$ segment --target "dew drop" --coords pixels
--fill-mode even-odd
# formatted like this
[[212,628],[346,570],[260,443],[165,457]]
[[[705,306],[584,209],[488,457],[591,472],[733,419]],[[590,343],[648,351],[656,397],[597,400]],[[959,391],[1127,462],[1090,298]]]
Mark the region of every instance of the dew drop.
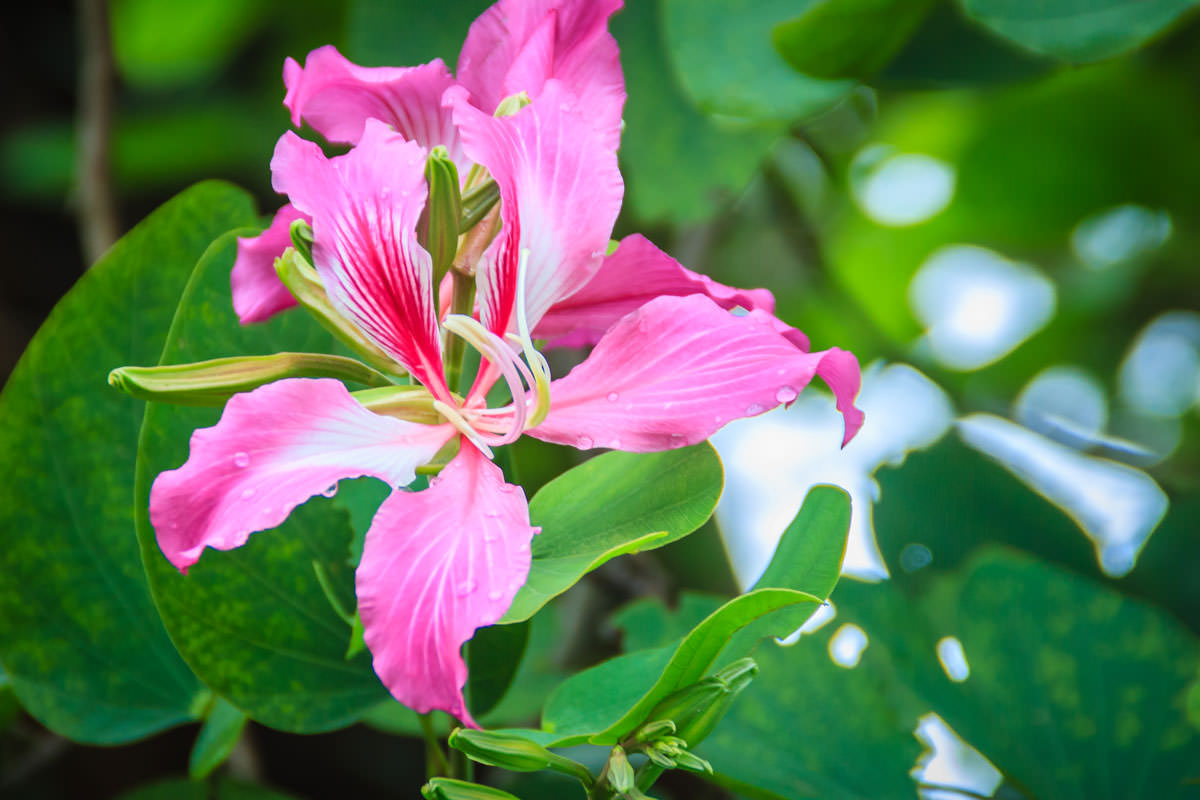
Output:
[[664,410],[668,410],[674,405],[674,401],[668,401],[663,404],[663,408]]
[[489,543],[494,542],[498,539],[498,534],[494,531],[488,530],[484,532],[484,541]]
[[777,375],[784,375],[786,372],[786,368],[781,368],[777,370]]
[[495,510],[486,510],[483,516],[494,519],[500,517],[500,512]]
[[250,462],[250,457],[245,451],[239,451],[234,456],[233,461],[236,467],[240,468],[244,468],[248,466]]
[[577,441],[577,445],[579,449],[587,450],[592,448],[594,444],[593,440],[587,436],[580,436]]
[[335,482],[320,493],[325,497],[330,498],[336,495],[338,486]]
[[456,588],[456,594],[461,597],[466,596],[474,592],[477,586],[477,582],[473,579],[469,579],[459,584]]
[[746,415],[753,416],[761,413],[765,410],[763,406],[759,404],[755,403],[748,406],[745,411]]
[[611,441],[609,447],[612,449],[619,449],[621,446],[621,440],[614,437]]
[[499,600],[503,596],[503,592],[498,589],[494,589],[489,591],[487,595],[488,599],[494,601]]
[[254,488],[245,488],[241,493],[241,497],[244,499],[249,499],[254,496],[255,492]]
[[619,399],[619,394],[616,392],[611,392],[607,394],[607,399],[609,402],[614,403]]
[[670,436],[673,439],[680,439],[684,438],[683,434],[679,433],[671,433]]
[[502,483],[500,487],[500,491],[506,494],[510,494],[516,491],[517,487],[515,485],[506,483]]
[[775,395],[776,399],[779,403],[789,403],[795,400],[799,394],[792,386],[786,385],[779,388]]
[[516,545],[516,551],[519,553],[526,553],[530,551],[530,547],[529,543],[523,542]]

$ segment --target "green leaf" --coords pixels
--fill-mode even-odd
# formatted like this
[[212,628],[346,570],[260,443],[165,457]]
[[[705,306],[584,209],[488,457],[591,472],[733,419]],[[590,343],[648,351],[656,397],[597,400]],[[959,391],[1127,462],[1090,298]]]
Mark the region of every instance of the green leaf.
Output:
[[853,89],[853,81],[826,81],[795,73],[770,46],[774,26],[796,14],[796,0],[661,0],[664,38],[674,71],[691,98],[702,111],[750,121],[799,121],[828,109]]
[[481,716],[492,710],[503,698],[518,671],[529,638],[530,626],[529,621],[512,625],[496,625],[479,629],[469,641],[467,647],[467,661],[469,668],[468,682],[466,687],[468,706],[474,716]]
[[189,761],[189,774],[192,779],[197,780],[205,778],[226,760],[238,741],[247,721],[245,714],[218,696],[209,712],[193,746]]
[[1139,47],[1164,30],[1196,4],[1190,0],[958,0],[967,15],[992,31],[1032,51],[1075,63],[1091,62],[1121,54]]
[[[799,588],[810,584],[822,592],[834,582],[829,577],[831,565],[840,565],[848,532],[849,497],[834,487],[815,487],[786,533],[763,577],[752,591],[730,600],[711,613],[676,644],[622,655],[567,679],[547,700],[542,727],[557,734],[560,746],[587,741],[596,744],[614,744],[645,720],[645,716],[661,698],[702,678],[713,663],[730,661],[744,655],[764,636],[784,636],[798,628],[824,599]],[[757,621],[750,632],[731,641],[738,632]],[[796,538],[820,540],[811,545],[794,542]],[[792,560],[807,553],[813,556],[797,564]],[[798,613],[771,614],[789,608]]]
[[0,459],[5,477],[0,496],[0,661],[24,707],[44,725],[76,741],[109,744],[132,740],[194,718],[193,707],[206,693],[172,647],[151,599],[132,530],[133,466],[143,405],[107,386],[107,370],[128,363],[152,363],[157,357],[175,305],[192,268],[212,239],[234,226],[252,223],[256,216],[249,196],[234,187],[210,181],[190,188],[158,209],[116,244],[60,302],[31,343],[0,397]]
[[[742,190],[783,131],[780,123],[759,127],[712,119],[696,108],[679,85],[666,51],[659,19],[658,0],[631,0],[623,11],[615,16],[610,26],[620,45],[628,95],[623,115],[626,124],[621,147],[622,169],[627,181],[627,199],[640,221],[694,222],[710,216],[733,194]],[[767,50],[767,33],[763,33],[762,48]],[[779,69],[792,74],[780,60]],[[730,59],[714,58],[725,64]]]
[[[151,588],[168,631],[183,657],[206,684],[256,720],[283,730],[302,732],[327,730],[349,724],[386,695],[365,652],[346,659],[352,629],[331,605],[313,567],[314,560],[324,568],[328,586],[346,608],[354,608],[352,566],[347,562],[352,535],[347,512],[321,497],[302,506],[278,529],[254,534],[245,546],[226,552],[208,550],[184,577],[162,557],[148,518],[149,485],[160,471],[177,467],[186,460],[191,431],[216,423],[220,410],[152,404],[147,409],[139,451],[137,479],[138,535]],[[230,304],[228,277],[236,252],[233,234],[214,243],[198,265],[183,297],[162,356],[162,363],[183,363],[217,356],[254,355],[280,351],[330,352],[335,349],[332,338],[304,313],[290,311],[260,325],[239,326]]]
[[724,483],[720,460],[710,445],[703,443],[691,447],[651,454],[608,452],[568,471],[544,486],[530,502],[531,521],[543,530],[533,539],[530,575],[501,622],[508,623],[528,619],[551,599],[574,585],[582,576],[616,556],[664,546],[697,530],[712,514]]
[[792,67],[804,74],[818,78],[869,77],[888,63],[907,41],[923,20],[932,5],[932,0],[816,0],[800,15],[775,27],[772,36],[776,48]]
[[291,796],[259,786],[225,779],[212,783],[179,779],[170,779],[136,789],[120,796],[119,800],[291,800]]

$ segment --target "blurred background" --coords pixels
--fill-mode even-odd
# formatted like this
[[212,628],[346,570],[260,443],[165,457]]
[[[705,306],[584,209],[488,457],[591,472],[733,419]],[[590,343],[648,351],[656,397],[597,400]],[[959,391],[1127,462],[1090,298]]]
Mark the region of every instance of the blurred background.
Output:
[[[791,408],[730,426],[715,439],[728,473],[717,521],[682,543],[605,570],[586,590],[602,597],[555,611],[565,627],[596,625],[590,655],[656,642],[597,612],[649,593],[662,619],[686,616],[688,592],[730,592],[753,583],[810,485],[834,482],[852,493],[854,520],[844,579],[829,610],[789,647],[770,646],[761,678],[705,748],[725,788],[682,778],[663,784],[662,796],[685,797],[1200,797],[1198,731],[1186,721],[1200,633],[1200,180],[1200,17],[1175,0],[1065,4],[984,0],[867,3],[836,0],[633,0],[613,19],[629,90],[620,160],[628,189],[616,237],[639,230],[689,266],[728,284],[771,288],[782,319],[805,330],[816,348],[850,348],[864,365],[864,433],[844,450],[830,397],[812,390]],[[50,308],[112,239],[193,181],[221,177],[252,191],[267,216],[281,203],[269,188],[268,158],[289,121],[282,105],[281,63],[328,42],[362,65],[413,65],[440,56],[452,66],[468,25],[487,2],[372,0],[114,0],[110,3],[26,3],[0,54],[7,113],[0,124],[0,222],[8,259],[0,301],[0,372],[7,375]],[[155,778],[184,774],[194,726],[115,749],[80,748],[41,729],[0,689],[0,796],[115,797]],[[419,742],[360,725],[339,733],[299,738],[252,726],[235,771],[301,797],[404,796],[424,767]],[[546,630],[531,657],[542,666],[531,696],[582,657],[577,636]],[[571,455],[532,442],[517,449],[530,491],[571,464]],[[510,788],[525,797],[556,797],[557,788],[530,781]]]

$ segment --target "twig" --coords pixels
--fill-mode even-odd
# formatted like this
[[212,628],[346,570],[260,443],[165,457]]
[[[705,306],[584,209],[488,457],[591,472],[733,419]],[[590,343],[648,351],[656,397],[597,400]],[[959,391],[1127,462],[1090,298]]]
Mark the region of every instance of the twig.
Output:
[[113,92],[113,61],[109,28],[108,0],[78,0],[80,59],[77,88],[79,109],[77,123],[78,143],[76,157],[79,232],[86,263],[93,264],[118,238],[119,230],[110,177],[110,144]]

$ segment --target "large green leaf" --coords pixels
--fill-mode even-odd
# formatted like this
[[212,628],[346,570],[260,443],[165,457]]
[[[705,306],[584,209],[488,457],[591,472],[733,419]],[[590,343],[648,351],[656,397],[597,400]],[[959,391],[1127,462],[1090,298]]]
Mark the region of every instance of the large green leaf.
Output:
[[1192,0],[958,0],[968,15],[994,32],[1030,50],[1076,63],[1089,62],[1121,54],[1142,45],[1196,5]]
[[[762,580],[750,591],[721,605],[676,643],[617,657],[567,679],[547,700],[542,727],[556,734],[560,745],[580,743],[614,744],[641,722],[658,701],[674,691],[699,680],[715,662],[731,660],[747,653],[762,636],[785,636],[801,625],[833,587],[828,574],[835,575],[842,561],[849,522],[849,498],[843,491],[832,487],[814,487],[796,519],[804,522],[789,526]],[[810,552],[815,558],[798,564],[792,560],[798,553]],[[735,635],[755,622],[752,637]],[[794,542],[797,538],[819,540],[818,544],[804,545]],[[809,585],[825,594],[816,596],[803,589]],[[771,614],[787,608],[797,613]]]
[[[348,562],[352,532],[347,513],[321,497],[301,507],[277,530],[254,534],[245,546],[228,552],[207,551],[184,577],[163,558],[148,519],[148,498],[151,482],[161,470],[177,467],[186,460],[191,431],[216,423],[221,409],[149,405],[142,431],[137,473],[138,533],[151,588],[173,642],[200,679],[256,720],[280,729],[304,732],[326,730],[351,723],[386,695],[364,651],[348,661],[345,656],[352,628],[337,614],[317,579],[314,562],[322,566],[343,606],[353,608],[353,576]],[[334,348],[332,337],[301,311],[290,311],[260,325],[240,327],[229,303],[228,275],[235,255],[235,242],[231,235],[215,243],[199,263],[182,300],[162,356],[162,363],[181,363],[222,356],[290,351],[328,352]]]
[[59,303],[28,348],[0,398],[0,458],[6,478],[0,491],[0,660],[24,706],[45,725],[75,740],[96,743],[122,743],[192,718],[203,690],[171,645],[150,597],[133,532],[134,461],[143,405],[108,387],[107,371],[124,363],[154,363],[188,274],[212,240],[232,227],[253,223],[256,214],[249,196],[229,185],[209,182],[192,187],[160,208],[117,243]]
[[931,0],[820,0],[812,4],[799,16],[775,27],[773,34],[775,46],[792,67],[807,75],[825,78],[868,77],[885,65],[899,51],[921,22],[932,4]]
[[612,452],[596,457],[566,472],[543,487],[530,502],[531,520],[543,530],[533,541],[530,575],[501,622],[526,620],[552,598],[565,591],[587,573],[618,555],[660,547],[683,537],[700,527],[711,515],[721,492],[724,477],[719,459],[710,445],[704,443],[691,447],[651,454]]

